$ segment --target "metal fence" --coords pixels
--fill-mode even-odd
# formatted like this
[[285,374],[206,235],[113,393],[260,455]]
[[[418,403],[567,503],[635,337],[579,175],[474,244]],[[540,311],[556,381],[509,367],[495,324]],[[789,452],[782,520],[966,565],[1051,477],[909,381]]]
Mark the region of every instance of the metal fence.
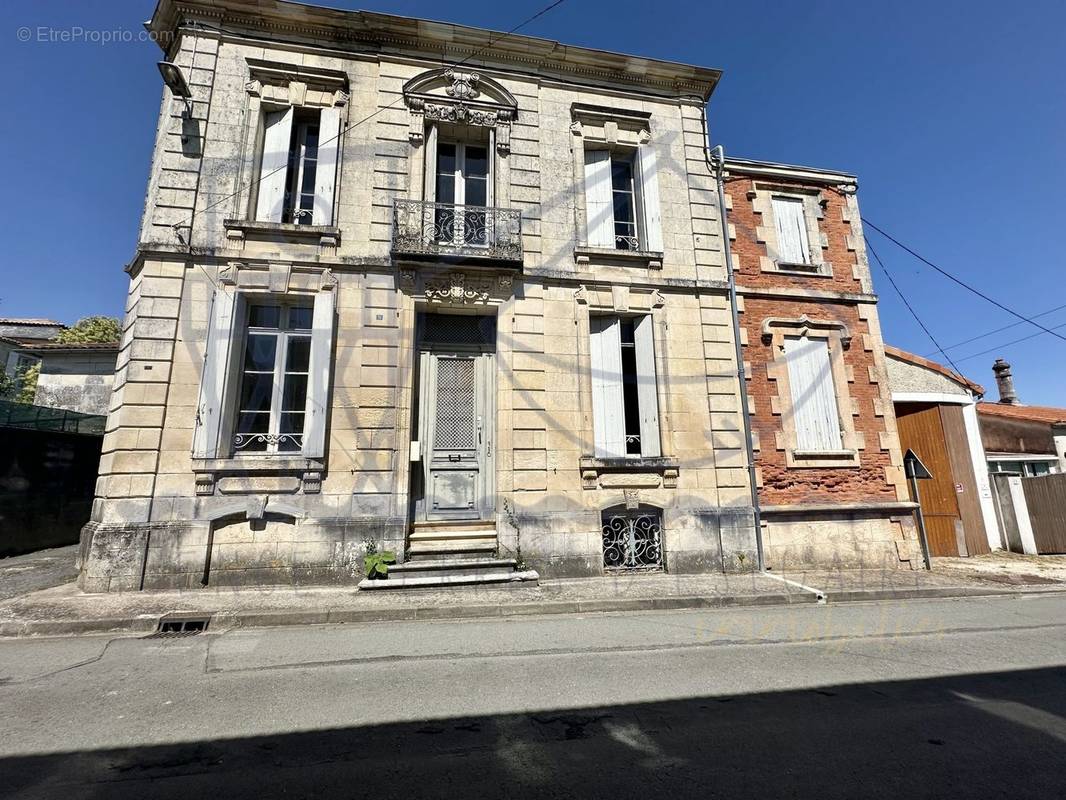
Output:
[[523,253],[520,210],[499,208],[469,206],[398,199],[394,203],[393,238],[393,253],[418,256],[483,258],[504,261],[522,262]]
[[0,400],[0,428],[11,428],[33,430],[62,432],[93,435],[103,435],[105,428],[106,416],[92,415],[61,409]]

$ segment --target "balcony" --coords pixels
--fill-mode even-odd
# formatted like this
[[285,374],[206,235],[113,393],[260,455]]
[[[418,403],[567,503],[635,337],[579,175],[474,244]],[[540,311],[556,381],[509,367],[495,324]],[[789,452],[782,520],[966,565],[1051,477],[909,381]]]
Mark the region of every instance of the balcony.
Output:
[[394,204],[392,252],[396,255],[424,259],[474,259],[522,264],[523,251],[520,210],[488,207],[470,206],[399,199]]

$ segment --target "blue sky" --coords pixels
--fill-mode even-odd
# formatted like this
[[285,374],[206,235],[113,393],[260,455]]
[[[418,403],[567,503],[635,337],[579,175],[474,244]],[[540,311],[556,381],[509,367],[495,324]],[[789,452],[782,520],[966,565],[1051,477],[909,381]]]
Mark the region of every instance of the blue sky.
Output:
[[[1066,230],[1066,103],[1064,99],[1066,4],[1060,0],[1010,4],[983,2],[737,2],[568,0],[522,32],[582,45],[719,67],[725,75],[710,104],[711,138],[733,155],[849,170],[859,174],[863,214],[930,259],[1027,315],[1066,305],[1061,231]],[[0,194],[0,218],[6,222],[0,316],[47,316],[68,322],[93,313],[119,314],[143,202],[160,95],[159,50],[149,42],[60,41],[78,28],[137,33],[154,8],[153,0],[41,0],[5,6],[6,41],[0,51],[6,94],[0,113],[7,192]],[[1047,334],[1006,347],[1037,329],[1025,324],[947,351],[996,400],[990,365],[998,354],[1012,362],[1023,402],[1066,406],[1066,343]],[[913,305],[944,347],[1016,321],[867,232]],[[453,0],[445,6],[420,0],[335,0],[324,4],[427,17],[507,31],[548,1]],[[934,349],[875,266],[885,340],[921,355],[934,354]],[[1066,325],[1066,307],[1039,319],[1047,327]],[[30,42],[18,41],[22,26],[30,28]]]

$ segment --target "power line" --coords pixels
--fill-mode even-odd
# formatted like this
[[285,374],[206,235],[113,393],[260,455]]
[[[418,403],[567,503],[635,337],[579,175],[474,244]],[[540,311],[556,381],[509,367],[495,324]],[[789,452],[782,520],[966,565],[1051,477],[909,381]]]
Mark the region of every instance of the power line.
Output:
[[925,333],[933,343],[937,350],[949,363],[955,371],[961,375],[961,371],[951,359],[913,308],[874,248],[868,238],[863,233],[866,246],[886,276],[905,306]]
[[[995,352],[1001,351],[1005,348],[1021,342],[1036,338],[1045,334],[1042,330],[1024,337],[1003,343],[995,347],[957,359],[960,361],[966,361]],[[1060,325],[1054,326],[1053,330],[1066,328],[1066,323]]]
[[[944,349],[950,350],[955,349],[961,346],[1009,329],[1025,324],[1021,322],[1015,322],[948,346]],[[1035,319],[1046,316],[1066,308],[1065,304],[1031,316]],[[1052,329],[1060,329],[1066,326],[1062,325],[1055,325]],[[1034,337],[1030,336],[1015,341],[1022,341]],[[1043,332],[1033,335],[1036,336],[1043,335]]]
[[[503,39],[515,33],[519,30],[562,4],[566,0],[556,0],[506,32],[495,38],[491,38],[485,46],[451,66],[456,68],[479,56]],[[286,164],[258,177],[226,196],[198,211],[194,210],[188,221],[190,226],[198,214],[204,213],[218,206],[280,171],[289,169]],[[403,99],[402,94],[388,105],[380,108],[354,123],[344,128],[335,135],[319,142],[318,147],[338,139],[343,135],[380,114],[394,107]],[[220,28],[215,28],[221,32],[227,32]]]
[[1025,322],[1029,323],[1044,332],[1049,333],[1066,342],[1066,336],[1059,333],[1036,322],[1031,318],[1025,316],[996,300],[960,279],[951,273],[922,256],[895,238],[864,217],[862,219],[863,224],[870,227],[895,244],[922,262],[947,278],[990,303]]

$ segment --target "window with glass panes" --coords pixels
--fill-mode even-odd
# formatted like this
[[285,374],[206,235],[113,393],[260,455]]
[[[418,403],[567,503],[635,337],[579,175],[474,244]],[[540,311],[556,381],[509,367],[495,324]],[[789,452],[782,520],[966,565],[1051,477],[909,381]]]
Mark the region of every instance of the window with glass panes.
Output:
[[319,112],[315,110],[305,111],[298,116],[293,127],[293,136],[289,152],[288,177],[283,222],[299,224],[312,224],[316,189],[316,178],[318,159],[319,131]]
[[634,158],[630,155],[612,154],[610,161],[611,171],[615,242],[616,249],[627,250],[640,250],[636,211],[636,193],[634,181]]
[[241,379],[233,442],[235,453],[294,453],[302,451],[311,343],[312,309],[311,305],[273,303],[249,305],[241,366]]
[[437,241],[461,244],[483,245],[487,243],[486,214],[484,208],[488,205],[490,164],[487,145],[461,142],[439,142],[436,159],[435,194],[437,203],[454,207],[437,207],[435,220]]

